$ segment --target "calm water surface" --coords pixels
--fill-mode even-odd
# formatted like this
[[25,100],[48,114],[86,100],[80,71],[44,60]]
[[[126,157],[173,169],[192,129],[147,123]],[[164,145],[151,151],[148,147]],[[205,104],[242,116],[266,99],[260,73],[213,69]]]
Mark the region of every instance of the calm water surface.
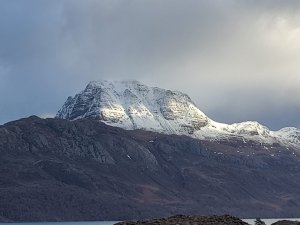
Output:
[[0,223],[2,225],[112,225],[120,221],[88,221],[86,222],[33,222],[15,223]]

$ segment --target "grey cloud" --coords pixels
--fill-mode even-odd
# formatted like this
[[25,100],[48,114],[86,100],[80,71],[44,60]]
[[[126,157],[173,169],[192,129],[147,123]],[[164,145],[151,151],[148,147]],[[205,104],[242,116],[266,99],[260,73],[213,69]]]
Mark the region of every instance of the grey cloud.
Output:
[[299,109],[300,83],[299,72],[300,44],[299,1],[285,0],[262,1],[230,0],[189,0],[185,1],[175,0],[144,0],[66,0],[62,1],[34,0],[9,0],[0,2],[0,25],[1,29],[0,42],[0,123],[23,116],[37,114],[42,116],[54,114],[66,98],[82,89],[88,81],[98,79],[137,79],[150,85],[180,90],[188,93],[203,111],[217,121],[230,122],[249,119],[256,120],[275,129],[283,126],[300,125],[300,119],[296,116]]

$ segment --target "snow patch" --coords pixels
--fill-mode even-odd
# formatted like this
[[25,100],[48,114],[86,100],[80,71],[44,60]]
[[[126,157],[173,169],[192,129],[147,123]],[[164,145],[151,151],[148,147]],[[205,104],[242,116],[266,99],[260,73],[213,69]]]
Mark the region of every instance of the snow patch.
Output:
[[[113,82],[107,81],[93,81],[88,84],[85,89],[73,97],[69,97],[63,106],[58,112],[56,117],[60,118],[73,120],[83,118],[96,118],[109,125],[123,128],[129,130],[140,129],[168,134],[186,135],[197,139],[213,141],[226,141],[232,139],[240,141],[246,145],[250,140],[262,145],[266,144],[270,145],[277,143],[289,147],[300,149],[300,130],[296,128],[290,127],[284,128],[278,131],[272,131],[255,121],[248,121],[239,123],[229,124],[220,123],[212,120],[203,113],[195,104],[188,95],[178,91],[167,90],[160,88],[147,86],[137,81],[130,80]],[[264,149],[269,149],[265,145]]]

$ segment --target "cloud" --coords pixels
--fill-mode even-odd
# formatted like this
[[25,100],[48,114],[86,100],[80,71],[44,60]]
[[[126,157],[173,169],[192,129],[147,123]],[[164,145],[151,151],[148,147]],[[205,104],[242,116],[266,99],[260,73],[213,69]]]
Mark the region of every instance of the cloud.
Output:
[[41,117],[39,118],[54,118],[56,114],[52,113],[49,113],[45,112],[47,113],[43,113],[37,116]]
[[66,98],[82,89],[88,81],[98,79],[136,79],[151,85],[187,92],[203,111],[217,121],[230,122],[246,120],[257,120],[275,129],[283,126],[300,124],[300,119],[296,115],[299,110],[300,82],[299,71],[300,43],[299,1],[285,0],[262,1],[230,0],[226,1],[216,0],[167,0],[163,1],[155,0],[140,1],[136,0],[67,0],[61,1],[31,0],[25,1],[17,0],[1,1],[0,14],[0,23],[2,30],[0,41],[0,104],[0,123],[12,119],[32,114],[55,113]]

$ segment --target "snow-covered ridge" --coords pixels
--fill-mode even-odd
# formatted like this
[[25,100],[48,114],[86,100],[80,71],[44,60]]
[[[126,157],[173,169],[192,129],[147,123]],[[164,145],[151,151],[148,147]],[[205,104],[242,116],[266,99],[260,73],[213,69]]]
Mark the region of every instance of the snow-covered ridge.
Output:
[[186,135],[201,139],[218,140],[227,139],[232,137],[239,138],[243,140],[250,140],[268,144],[277,143],[298,148],[300,148],[300,130],[296,128],[284,128],[278,131],[271,131],[266,127],[254,121],[250,121],[239,123],[235,123],[230,125],[216,122],[207,117],[203,112],[199,110],[187,94],[181,92],[162,89],[160,88],[147,86],[137,81],[117,81],[113,82],[105,81],[91,81],[83,91],[73,97],[69,97],[63,106],[58,112],[55,117],[72,120],[91,117],[99,119],[109,125],[119,127],[130,130],[133,129],[141,129],[170,134]]

